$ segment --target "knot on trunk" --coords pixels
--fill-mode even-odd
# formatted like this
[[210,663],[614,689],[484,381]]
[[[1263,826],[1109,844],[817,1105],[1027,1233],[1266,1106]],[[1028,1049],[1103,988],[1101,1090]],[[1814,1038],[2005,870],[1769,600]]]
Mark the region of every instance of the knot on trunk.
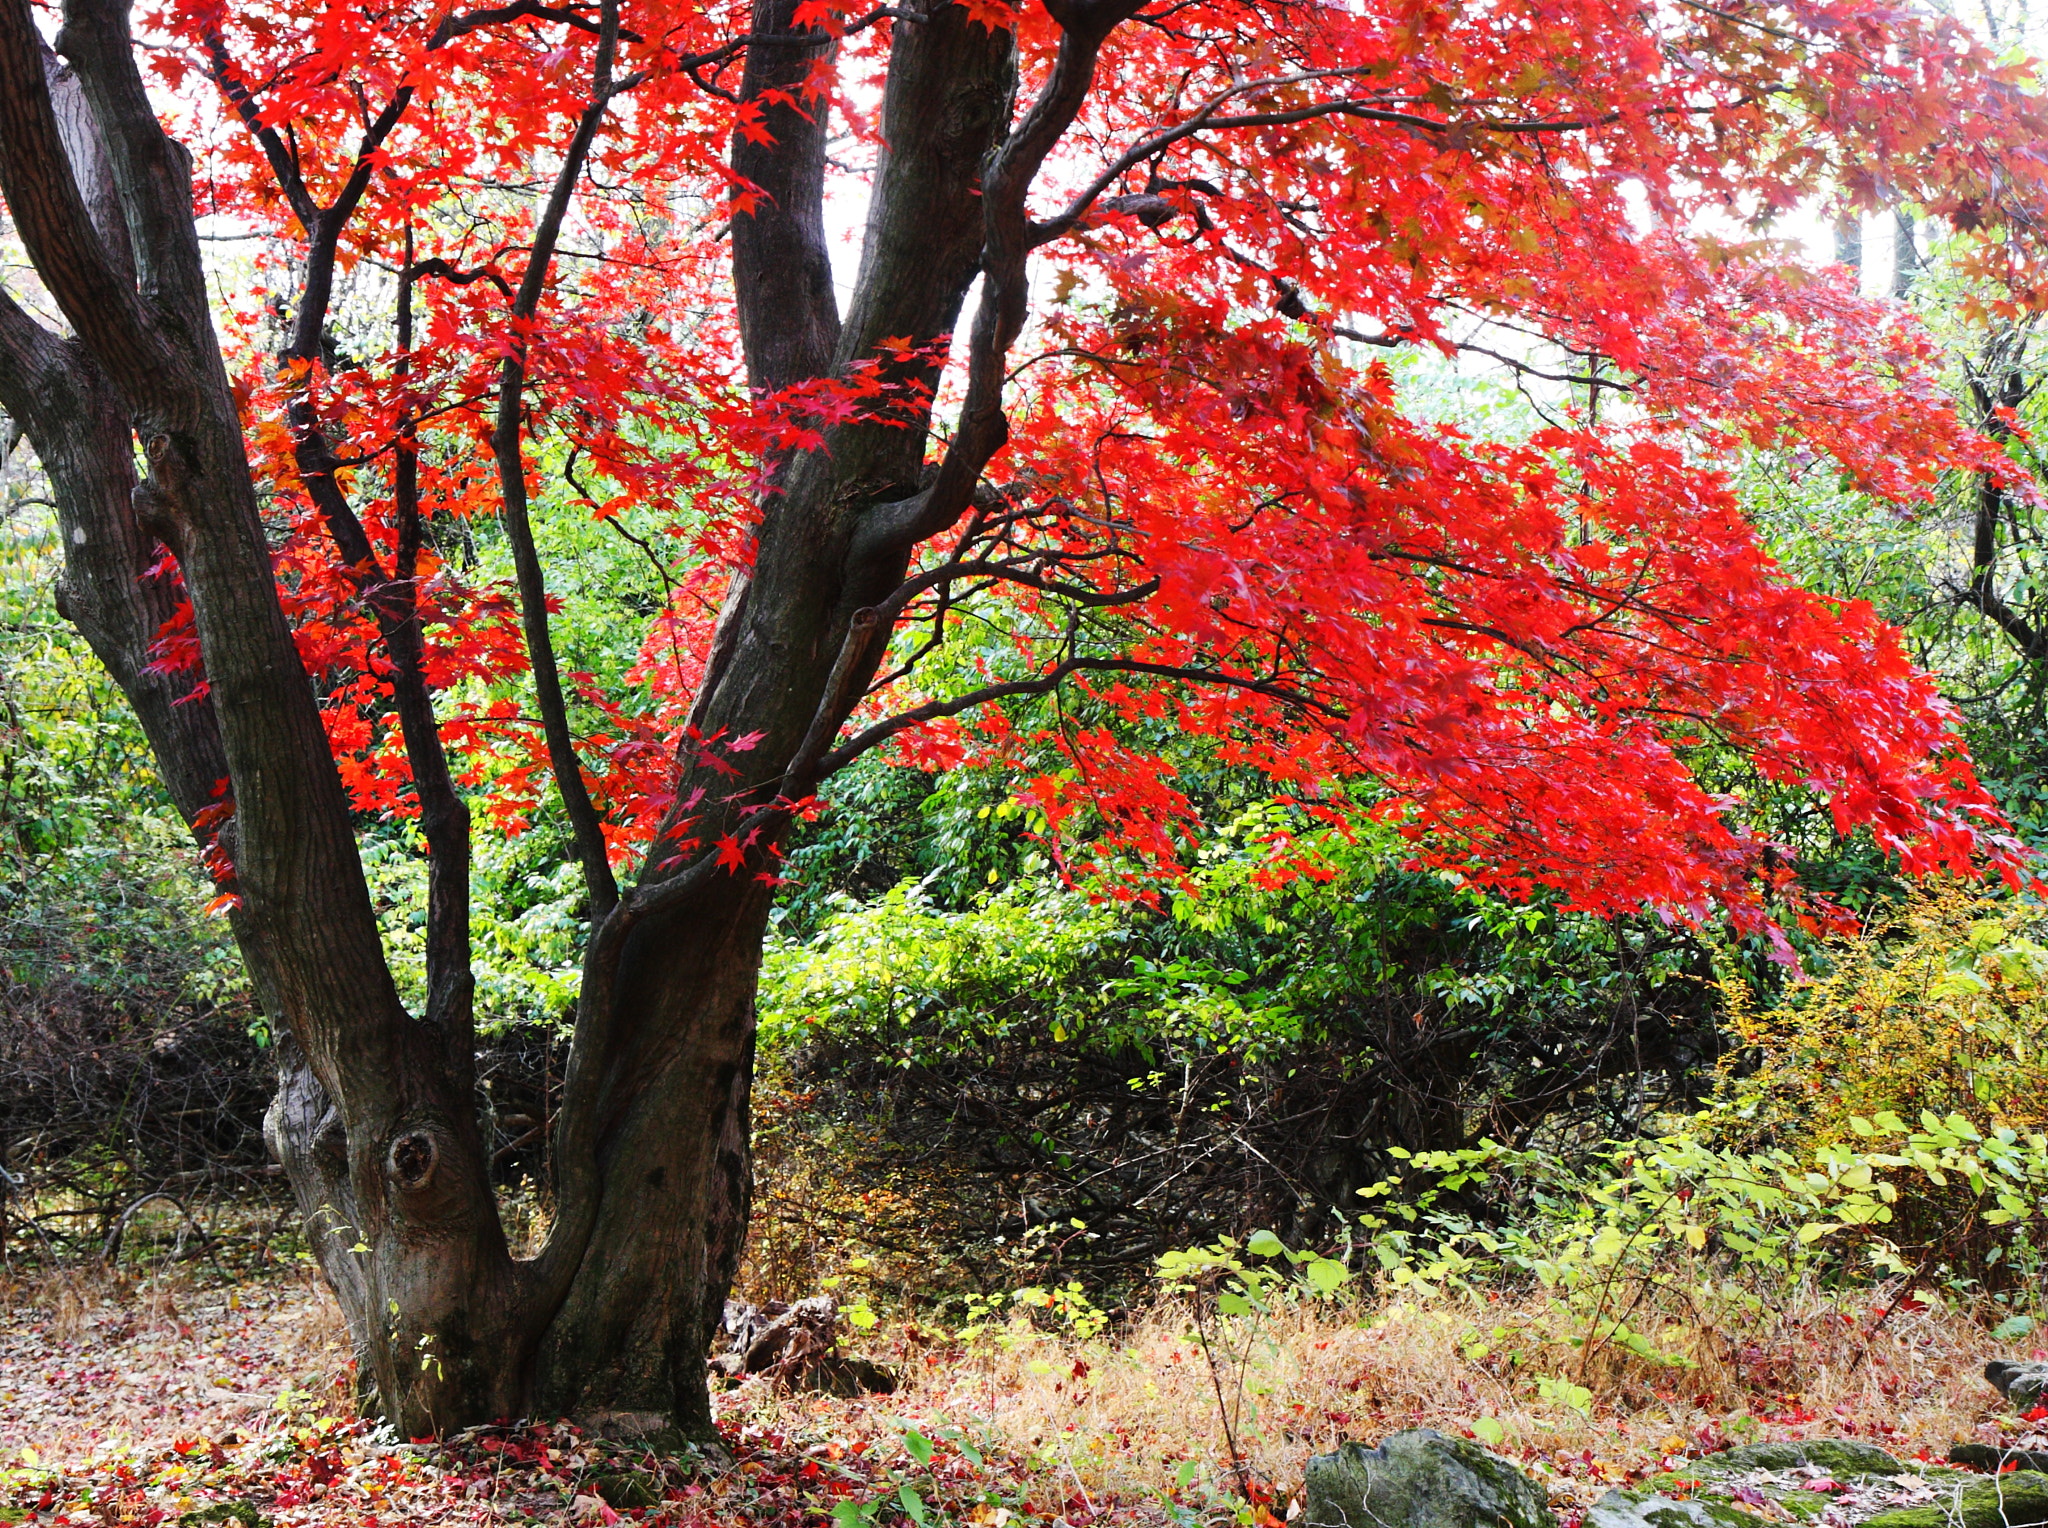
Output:
[[422,1131],[414,1131],[398,1137],[390,1148],[388,1161],[389,1169],[400,1187],[409,1190],[420,1188],[431,1177],[438,1160],[438,1151],[430,1135]]
[[144,448],[150,471],[150,480],[160,491],[181,502],[201,474],[197,450],[189,438],[179,434],[158,433],[149,437]]

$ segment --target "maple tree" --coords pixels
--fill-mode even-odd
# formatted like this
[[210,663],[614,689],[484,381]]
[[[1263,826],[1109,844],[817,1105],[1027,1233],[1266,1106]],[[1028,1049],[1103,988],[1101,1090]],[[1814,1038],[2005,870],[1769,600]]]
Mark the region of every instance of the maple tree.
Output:
[[[1821,600],[1782,577],[1741,513],[1728,470],[1743,449],[1771,449],[1905,503],[1951,472],[2006,473],[1997,444],[1957,419],[1914,324],[1761,235],[1803,198],[1912,199],[1964,232],[2017,311],[2034,296],[2044,121],[2027,80],[1952,24],[1875,0],[1285,4],[1256,0],[588,2],[156,5],[70,0],[48,44],[30,0],[0,3],[0,188],[42,288],[0,298],[0,398],[49,473],[68,563],[59,600],[130,699],[199,845],[267,1016],[290,1043],[269,1125],[378,1405],[409,1435],[511,1415],[570,1414],[621,1437],[710,1436],[703,1353],[745,1237],[754,989],[782,841],[840,769],[878,748],[922,769],[1054,759],[1015,787],[1065,871],[1122,897],[1179,877],[1201,816],[1147,736],[1168,727],[1270,781],[1307,823],[1393,822],[1424,864],[1602,913],[1642,907],[1769,932],[1798,892],[1789,861],[1700,770],[1710,754],[1818,796],[1910,870],[2020,868],[1929,681],[1866,606]],[[590,916],[571,1061],[553,1139],[555,1220],[535,1257],[508,1252],[475,1117],[469,873],[473,807],[515,832],[545,789],[559,795]],[[534,496],[596,516],[648,557],[668,590],[624,691],[561,667]],[[1486,439],[1412,408],[1392,363],[1412,349],[1472,350],[1595,399],[1523,439]],[[392,977],[356,845],[361,813],[415,815],[430,867],[425,1002],[410,1012]],[[491,515],[503,529],[517,587],[494,588],[442,553],[456,527]],[[200,223],[260,241],[247,290],[215,302]],[[865,223],[843,310],[832,229],[864,197]],[[1274,835],[1270,875],[1319,873],[1312,845]],[[1013,702],[1062,700],[1042,725]]]

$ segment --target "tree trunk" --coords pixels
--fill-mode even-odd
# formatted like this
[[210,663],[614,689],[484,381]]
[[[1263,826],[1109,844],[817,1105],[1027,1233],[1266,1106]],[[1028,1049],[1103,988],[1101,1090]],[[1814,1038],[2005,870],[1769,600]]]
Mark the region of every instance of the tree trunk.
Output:
[[662,1027],[671,1038],[645,1047],[626,1064],[634,1085],[616,1100],[601,1157],[602,1193],[586,1259],[538,1346],[533,1399],[541,1412],[577,1416],[608,1434],[637,1439],[675,1432],[700,1445],[714,1438],[704,1362],[744,1245],[752,1185],[749,1134],[755,984],[769,895],[756,885],[708,915],[679,954],[698,967],[698,979],[648,993],[675,1023]]
[[[234,907],[231,922],[282,1059],[265,1135],[289,1174],[314,1252],[346,1315],[364,1397],[410,1437],[521,1415],[566,1414],[619,1437],[712,1441],[704,1358],[744,1244],[752,1182],[748,1138],[756,986],[773,887],[768,851],[844,751],[832,745],[881,663],[915,546],[965,515],[1005,428],[995,399],[1022,313],[1027,188],[1088,93],[1100,42],[1135,4],[1064,5],[1065,40],[1044,91],[1013,132],[1015,38],[940,0],[912,0],[894,29],[867,240],[849,313],[836,312],[822,209],[825,112],[769,107],[773,141],[736,137],[734,170],[774,193],[733,232],[737,305],[752,381],[764,391],[817,381],[891,354],[892,380],[929,391],[975,275],[988,282],[970,356],[968,406],[939,463],[926,462],[931,422],[848,420],[821,450],[775,462],[752,561],[728,598],[691,719],[703,736],[753,739],[739,791],[691,746],[677,762],[674,808],[634,889],[595,909],[554,1151],[557,1218],[539,1254],[515,1261],[500,1225],[475,1111],[468,1002],[434,998],[420,1019],[398,1001],[354,842],[354,824],[276,588],[235,406],[214,338],[192,214],[189,156],[163,133],[136,71],[121,0],[70,0],[57,47],[77,75],[46,55],[26,0],[0,0],[0,186],[39,274],[75,333],[58,337],[0,292],[0,406],[22,424],[51,477],[65,538],[64,609],[88,636],[141,719],[171,792]],[[368,550],[309,402],[293,405],[304,484],[383,631],[435,852],[466,858],[468,825],[439,758],[404,561],[387,573]],[[404,86],[367,130],[357,176],[324,209],[272,154],[310,250],[293,355],[315,359],[335,248],[383,139],[411,97]],[[181,596],[170,581],[137,579],[167,548],[191,604],[206,681],[158,672],[151,645]],[[823,41],[750,49],[741,93],[785,101]],[[507,362],[498,457],[509,503],[525,504],[518,442],[523,361]],[[609,98],[617,0],[604,0],[592,95],[573,153],[587,150]],[[429,929],[430,993],[466,992],[467,931]],[[521,566],[530,647],[547,645],[543,568]],[[794,0],[756,0],[752,36],[792,36]],[[537,239],[524,313],[546,276],[547,239]],[[434,899],[429,921],[467,915],[453,895]],[[742,844],[737,871],[713,858],[719,843]],[[576,182],[573,154],[558,186],[559,205]],[[553,737],[561,701],[541,691]]]

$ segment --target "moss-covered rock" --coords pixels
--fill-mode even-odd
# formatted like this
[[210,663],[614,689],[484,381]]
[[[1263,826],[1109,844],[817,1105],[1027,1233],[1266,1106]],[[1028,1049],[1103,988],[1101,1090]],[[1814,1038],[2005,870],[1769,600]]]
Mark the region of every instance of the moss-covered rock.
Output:
[[1726,1473],[1742,1473],[1759,1470],[1780,1471],[1804,1467],[1821,1468],[1836,1478],[1871,1475],[1895,1475],[1905,1472],[1907,1466],[1876,1445],[1853,1440],[1826,1439],[1781,1441],[1744,1445],[1694,1461],[1699,1470]]
[[2048,1523],[2048,1478],[2031,1472],[2019,1472],[1956,1487],[1944,1500],[1883,1513],[1868,1519],[1862,1528],[2037,1528]]
[[601,1475],[593,1483],[594,1491],[607,1505],[615,1509],[636,1509],[654,1506],[661,1500],[657,1484],[652,1476],[635,1470]]
[[1928,1487],[1951,1493],[1982,1482],[1982,1477],[1944,1466],[1908,1465],[1872,1445],[1849,1440],[1802,1440],[1746,1446],[1691,1461],[1682,1472],[1655,1474],[1643,1482],[1644,1489],[1679,1498],[1701,1497],[1734,1507],[1738,1489],[1754,1504],[1754,1496],[1802,1524],[1817,1522],[1835,1506],[1855,1522],[1903,1502],[1924,1498]]
[[1374,1449],[1349,1441],[1332,1453],[1312,1457],[1306,1468],[1304,1528],[1557,1528],[1545,1490],[1510,1462],[1492,1454],[1473,1441],[1447,1437],[1431,1429],[1415,1429],[1392,1435]]
[[1730,1503],[1710,1497],[1697,1497],[1681,1500],[1649,1491],[1614,1489],[1594,1503],[1583,1518],[1583,1528],[1765,1528],[1765,1520]]
[[[1681,1498],[1690,1498],[1703,1495],[1716,1500],[1726,1500],[1737,1477],[1751,1475],[1757,1471],[1710,1470],[1689,1467],[1685,1473],[1663,1473],[1649,1476],[1643,1484],[1652,1491]],[[1807,1490],[1801,1485],[1784,1486],[1766,1482],[1756,1487],[1764,1497],[1800,1521],[1808,1521],[1819,1517],[1827,1508],[1830,1498],[1826,1495]]]

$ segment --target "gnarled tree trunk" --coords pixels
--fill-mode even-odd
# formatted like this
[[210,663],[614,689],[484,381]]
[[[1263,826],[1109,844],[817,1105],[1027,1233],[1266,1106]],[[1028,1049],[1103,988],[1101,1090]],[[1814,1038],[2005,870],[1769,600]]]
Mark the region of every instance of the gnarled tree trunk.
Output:
[[[55,335],[0,293],[0,406],[21,423],[52,479],[68,558],[62,600],[141,718],[174,800],[237,902],[232,926],[286,1060],[266,1132],[297,1193],[312,1244],[348,1319],[366,1393],[409,1436],[522,1414],[567,1414],[636,1438],[709,1438],[704,1356],[745,1237],[755,987],[773,886],[756,872],[798,803],[852,753],[839,731],[881,663],[914,547],[970,510],[984,464],[1002,443],[1001,370],[1022,318],[1026,187],[1086,95],[1101,37],[1134,6],[1061,12],[1069,37],[1040,100],[1014,125],[1015,38],[940,0],[912,0],[895,31],[860,281],[843,319],[833,297],[822,206],[826,113],[769,104],[770,141],[736,138],[734,169],[771,195],[733,230],[738,310],[753,383],[771,390],[843,372],[893,335],[942,346],[978,273],[985,279],[966,410],[941,459],[927,464],[928,428],[853,421],[835,429],[828,448],[776,463],[752,566],[727,602],[692,718],[702,736],[758,736],[740,793],[691,755],[678,761],[675,811],[630,890],[615,890],[581,780],[565,796],[592,891],[593,924],[555,1148],[557,1220],[537,1257],[515,1261],[502,1234],[476,1119],[465,927],[467,824],[438,748],[405,565],[381,566],[355,522],[310,403],[293,415],[304,483],[384,632],[437,879],[429,925],[429,1011],[408,1013],[388,972],[342,786],[276,589],[239,421],[212,327],[193,217],[189,156],[161,130],[137,74],[120,0],[70,0],[53,59],[38,37],[27,0],[0,0],[0,187],[42,279],[73,331]],[[573,779],[519,461],[521,358],[507,359],[498,457],[557,776]],[[317,358],[337,241],[410,86],[366,130],[358,176],[325,208],[272,156],[308,242],[306,287],[287,357]],[[742,95],[791,91],[829,40],[794,27],[795,0],[756,0]],[[612,95],[617,5],[606,0],[593,87],[514,312],[534,312],[566,200]],[[206,682],[151,672],[151,643],[183,594],[192,604]],[[737,875],[692,849],[744,835],[751,858]],[[930,353],[894,362],[897,381],[935,382]],[[434,45],[496,18],[480,13],[443,20]],[[141,578],[164,548],[183,582]],[[276,134],[244,109],[267,153]]]

